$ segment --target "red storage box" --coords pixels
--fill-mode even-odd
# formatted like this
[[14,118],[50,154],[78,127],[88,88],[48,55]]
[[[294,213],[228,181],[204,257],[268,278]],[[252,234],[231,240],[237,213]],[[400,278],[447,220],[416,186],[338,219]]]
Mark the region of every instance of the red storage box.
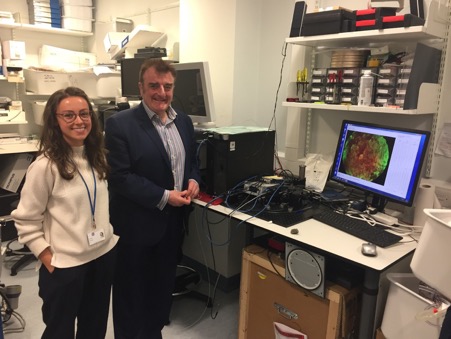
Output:
[[425,21],[425,20],[417,16],[410,14],[406,14],[404,15],[386,16],[382,18],[382,27],[385,28],[410,27],[411,26],[420,26],[424,25]]

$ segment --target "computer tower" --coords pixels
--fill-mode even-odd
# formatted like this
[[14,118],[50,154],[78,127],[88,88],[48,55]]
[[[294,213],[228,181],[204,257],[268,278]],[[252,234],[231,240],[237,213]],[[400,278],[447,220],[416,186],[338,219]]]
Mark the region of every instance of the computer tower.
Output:
[[221,195],[245,180],[257,176],[268,175],[272,175],[274,171],[274,159],[275,131],[269,130],[259,130],[257,131],[244,131],[240,133],[216,132],[212,132],[208,134],[207,148],[207,160],[206,193],[217,196]]

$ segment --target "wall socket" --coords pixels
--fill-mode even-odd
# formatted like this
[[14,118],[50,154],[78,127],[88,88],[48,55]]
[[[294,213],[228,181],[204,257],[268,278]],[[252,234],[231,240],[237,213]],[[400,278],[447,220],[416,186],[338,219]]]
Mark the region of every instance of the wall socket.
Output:
[[436,186],[435,189],[435,193],[440,203],[442,208],[451,208],[451,188]]

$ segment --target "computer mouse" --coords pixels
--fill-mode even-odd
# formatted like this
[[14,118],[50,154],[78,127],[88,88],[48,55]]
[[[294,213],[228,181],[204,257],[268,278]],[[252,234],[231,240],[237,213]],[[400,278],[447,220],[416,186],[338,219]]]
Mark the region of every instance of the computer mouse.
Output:
[[367,256],[371,256],[373,257],[377,255],[377,249],[375,244],[371,243],[363,243],[362,246],[361,251],[363,255]]

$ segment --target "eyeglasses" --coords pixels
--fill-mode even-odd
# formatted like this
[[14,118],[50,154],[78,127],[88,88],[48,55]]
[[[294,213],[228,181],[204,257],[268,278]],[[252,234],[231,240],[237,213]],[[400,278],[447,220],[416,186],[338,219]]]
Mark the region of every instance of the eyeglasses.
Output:
[[80,111],[78,114],[72,111],[63,111],[65,112],[57,113],[56,114],[56,115],[62,117],[62,118],[66,123],[70,123],[76,120],[77,116],[83,121],[90,120],[92,113],[91,111]]

